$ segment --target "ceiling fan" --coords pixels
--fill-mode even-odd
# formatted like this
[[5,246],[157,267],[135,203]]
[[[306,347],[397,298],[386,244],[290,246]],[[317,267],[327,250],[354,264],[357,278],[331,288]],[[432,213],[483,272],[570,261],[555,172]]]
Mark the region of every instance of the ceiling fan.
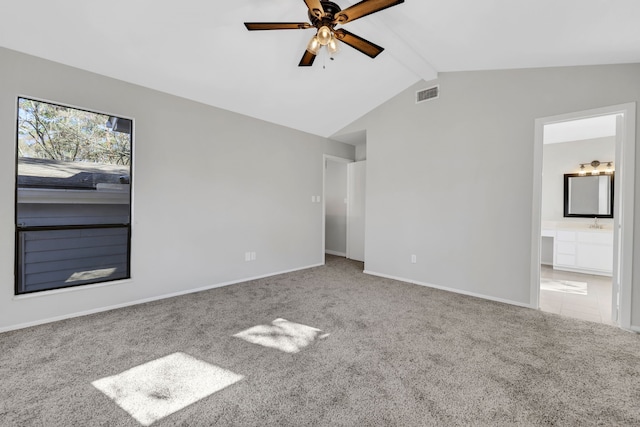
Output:
[[374,59],[385,49],[341,28],[335,29],[336,25],[342,25],[368,15],[404,2],[404,0],[364,0],[343,10],[335,3],[325,0],[304,0],[308,8],[308,16],[311,23],[303,22],[245,22],[246,28],[251,31],[262,30],[303,29],[316,28],[318,33],[311,39],[298,66],[311,66],[321,47],[325,45],[331,54],[335,53],[338,49],[337,41],[341,41]]

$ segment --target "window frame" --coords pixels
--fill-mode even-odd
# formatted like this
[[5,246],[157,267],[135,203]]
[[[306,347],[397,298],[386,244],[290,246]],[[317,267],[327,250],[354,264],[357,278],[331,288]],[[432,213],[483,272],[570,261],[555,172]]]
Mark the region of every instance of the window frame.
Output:
[[[15,232],[14,249],[14,297],[31,295],[83,287],[116,283],[132,279],[131,268],[132,228],[133,218],[134,162],[135,128],[135,118],[124,115],[110,113],[95,109],[91,109],[61,102],[49,100],[32,96],[20,94],[16,96],[15,113],[14,180],[14,228]],[[25,100],[48,104],[53,106],[72,109],[88,113],[129,120],[131,124],[129,139],[129,176],[128,209],[128,222],[124,224],[103,224],[56,226],[20,226],[18,217],[19,209],[19,147],[20,139],[19,135],[20,107],[21,100]],[[117,227],[126,228],[126,273],[125,277],[97,279],[93,281],[54,287],[45,289],[26,291],[20,291],[21,284],[20,277],[23,264],[21,260],[20,247],[21,232],[38,230],[43,231],[66,229],[105,229]]]

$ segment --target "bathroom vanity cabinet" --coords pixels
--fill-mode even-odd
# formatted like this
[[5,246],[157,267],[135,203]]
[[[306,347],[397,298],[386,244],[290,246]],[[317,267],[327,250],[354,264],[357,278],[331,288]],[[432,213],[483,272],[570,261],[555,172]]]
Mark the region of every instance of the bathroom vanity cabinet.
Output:
[[613,235],[612,230],[602,229],[568,229],[559,228],[555,229],[543,229],[543,236],[553,237],[553,269],[607,276],[612,276],[613,266]]

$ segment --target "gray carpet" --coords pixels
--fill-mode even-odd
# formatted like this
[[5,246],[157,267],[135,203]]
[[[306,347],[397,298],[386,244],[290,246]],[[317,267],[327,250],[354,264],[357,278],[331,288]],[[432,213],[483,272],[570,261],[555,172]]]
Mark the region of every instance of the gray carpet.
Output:
[[[251,426],[492,425],[640,425],[640,336],[612,327],[364,275],[361,264],[328,255],[326,266],[41,326],[0,334],[0,426],[140,426],[138,422],[90,383],[177,352],[242,376],[241,380],[153,423],[153,426]],[[312,340],[297,353],[257,345],[232,336],[257,325],[268,325],[280,318],[317,328],[329,336]]]

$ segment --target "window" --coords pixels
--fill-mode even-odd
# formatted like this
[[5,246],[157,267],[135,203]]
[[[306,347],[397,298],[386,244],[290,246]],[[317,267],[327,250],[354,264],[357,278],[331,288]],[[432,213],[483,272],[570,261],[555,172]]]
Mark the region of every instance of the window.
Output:
[[18,98],[16,172],[16,294],[20,294],[122,279],[130,277],[131,160],[132,120],[24,98]]

